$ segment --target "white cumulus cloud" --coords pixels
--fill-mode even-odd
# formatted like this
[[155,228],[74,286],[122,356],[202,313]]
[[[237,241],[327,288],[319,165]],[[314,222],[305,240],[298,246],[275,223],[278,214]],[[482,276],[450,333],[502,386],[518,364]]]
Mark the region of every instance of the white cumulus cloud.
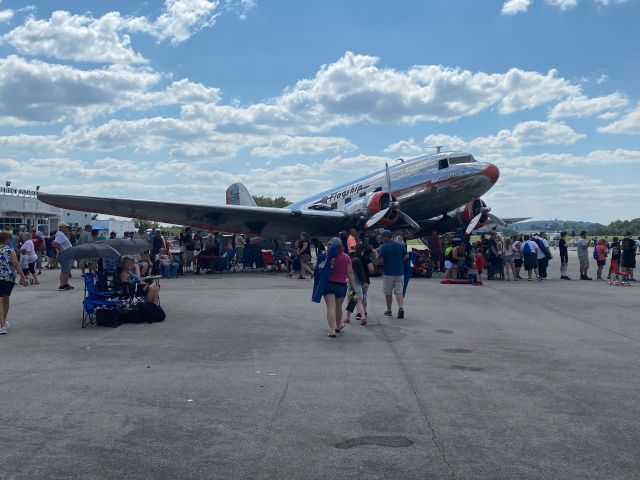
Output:
[[36,56],[43,56],[66,60],[106,63],[144,63],[146,59],[132,50],[129,36],[121,32],[125,21],[118,12],[110,12],[99,18],[83,15],[73,15],[65,11],[54,11],[49,20],[38,20],[32,17],[27,18],[24,24],[15,28],[4,36],[3,40],[11,45],[21,53]]
[[415,143],[415,139],[411,138],[407,140],[401,140],[395,143],[388,145],[384,150],[384,152],[393,153],[407,154],[414,155],[422,153],[423,148]]
[[635,135],[640,134],[640,102],[635,109],[623,116],[618,120],[611,123],[605,126],[598,128],[598,131],[602,133],[621,134]]
[[311,131],[324,131],[335,127],[365,122],[413,124],[419,121],[449,122],[478,113],[496,105],[500,114],[510,114],[521,110],[532,109],[556,100],[579,94],[580,88],[560,76],[556,70],[541,73],[513,68],[504,73],[475,72],[438,65],[422,65],[414,66],[405,71],[378,66],[380,58],[348,52],[336,62],[321,67],[314,77],[300,80],[273,100],[244,107],[201,103],[193,103],[182,109],[183,116],[191,118],[207,118],[220,125],[258,129],[305,129]]
[[600,114],[603,112],[610,112],[622,109],[628,105],[628,97],[618,92],[606,96],[590,98],[582,95],[567,98],[554,106],[549,115],[550,118],[583,117],[588,117]]
[[[129,33],[143,33],[153,36],[159,41],[167,41],[175,45],[182,43],[199,31],[213,25],[218,17],[226,11],[235,11],[242,15],[255,4],[249,0],[165,0],[163,10],[155,19],[144,16],[123,16],[118,12],[110,12],[97,18],[88,13],[74,15],[67,11],[54,11],[48,20],[38,19],[30,15],[24,23],[3,36],[3,41],[10,44],[21,53],[36,56],[44,56],[65,60],[104,63],[146,63],[146,59],[132,49]],[[0,11],[0,23],[13,17],[13,10]]]
[[506,15],[513,15],[519,13],[526,12],[533,0],[509,0],[503,3],[501,12]]

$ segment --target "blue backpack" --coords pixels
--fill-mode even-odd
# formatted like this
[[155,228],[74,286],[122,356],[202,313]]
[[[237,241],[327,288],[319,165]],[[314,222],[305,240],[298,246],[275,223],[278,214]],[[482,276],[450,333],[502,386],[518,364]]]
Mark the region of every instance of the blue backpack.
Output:
[[523,249],[523,254],[530,254],[532,250],[530,244],[527,242],[525,242]]

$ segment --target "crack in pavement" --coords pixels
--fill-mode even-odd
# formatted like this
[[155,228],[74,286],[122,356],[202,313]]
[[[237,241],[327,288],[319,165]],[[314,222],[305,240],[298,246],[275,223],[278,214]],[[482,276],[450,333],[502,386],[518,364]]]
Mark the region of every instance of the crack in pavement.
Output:
[[423,418],[425,425],[431,436],[431,441],[448,471],[450,480],[456,480],[457,476],[454,468],[447,458],[434,427],[426,406],[419,396],[416,388],[406,367],[392,341],[388,338],[386,333],[385,324],[379,322],[378,324],[381,328],[385,341],[396,359],[398,365],[402,371],[406,381],[416,401]]

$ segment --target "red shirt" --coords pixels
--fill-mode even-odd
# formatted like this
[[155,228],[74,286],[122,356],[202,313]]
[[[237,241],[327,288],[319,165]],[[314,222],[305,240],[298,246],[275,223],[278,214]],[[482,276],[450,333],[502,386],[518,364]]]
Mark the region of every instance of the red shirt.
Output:
[[36,234],[34,234],[32,238],[33,243],[35,252],[38,253],[42,250],[43,240],[41,237]]
[[483,255],[481,254],[476,254],[475,258],[476,268],[477,270],[481,270],[484,268],[485,260]]
[[351,258],[345,253],[340,253],[333,261],[333,267],[328,281],[332,282],[346,284],[347,282],[347,275],[348,265],[351,264]]

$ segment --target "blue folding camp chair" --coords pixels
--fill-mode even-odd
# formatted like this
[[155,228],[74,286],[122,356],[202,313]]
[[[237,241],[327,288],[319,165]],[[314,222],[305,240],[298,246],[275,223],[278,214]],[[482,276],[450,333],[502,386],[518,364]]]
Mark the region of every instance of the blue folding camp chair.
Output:
[[85,294],[83,302],[82,328],[91,324],[95,324],[95,318],[96,310],[101,309],[121,309],[123,306],[123,301],[119,299],[121,293],[114,291],[96,291],[95,286],[93,273],[86,273],[83,275],[85,284]]

